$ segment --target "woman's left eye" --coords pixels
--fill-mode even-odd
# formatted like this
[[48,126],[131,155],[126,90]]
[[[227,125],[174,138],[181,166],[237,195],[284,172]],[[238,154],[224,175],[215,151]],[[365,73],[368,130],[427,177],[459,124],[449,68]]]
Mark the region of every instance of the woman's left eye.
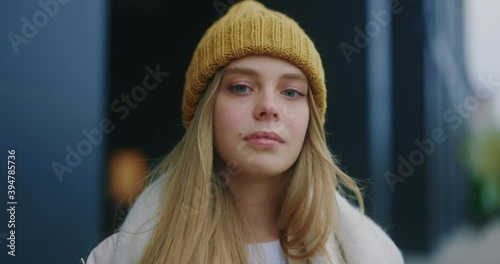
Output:
[[236,85],[234,85],[229,87],[229,89],[238,93],[242,93],[247,92],[251,89],[246,85],[240,84]]
[[289,89],[282,92],[282,93],[288,97],[292,97],[293,98],[299,96],[303,96],[305,95],[296,90],[292,89]]

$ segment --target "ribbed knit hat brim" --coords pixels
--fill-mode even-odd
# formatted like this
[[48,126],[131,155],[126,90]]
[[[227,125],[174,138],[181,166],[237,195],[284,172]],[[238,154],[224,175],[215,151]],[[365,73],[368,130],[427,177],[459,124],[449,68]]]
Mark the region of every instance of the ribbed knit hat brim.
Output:
[[260,3],[253,0],[245,0],[232,6],[227,13],[210,27],[200,41],[195,51],[187,71],[182,102],[183,124],[187,128],[191,121],[202,94],[206,87],[208,82],[214,75],[218,69],[225,66],[233,60],[250,55],[268,55],[287,60],[301,69],[308,78],[314,100],[318,108],[323,122],[326,110],[326,92],[324,72],[320,56],[313,43],[300,26],[291,18],[281,13],[268,9]]

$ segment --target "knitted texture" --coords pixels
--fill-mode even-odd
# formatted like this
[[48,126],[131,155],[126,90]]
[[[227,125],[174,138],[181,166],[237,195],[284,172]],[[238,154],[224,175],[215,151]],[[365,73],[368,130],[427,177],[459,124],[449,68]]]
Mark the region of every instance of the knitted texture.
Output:
[[320,56],[313,43],[298,23],[286,15],[269,9],[259,2],[252,0],[244,0],[232,6],[225,15],[215,22],[206,32],[198,44],[186,74],[182,106],[183,124],[186,129],[192,120],[201,96],[207,84],[219,68],[223,67],[233,60],[250,55],[268,55],[287,60],[302,70],[309,80],[313,97],[318,108],[323,124],[326,110],[326,90],[324,72]]

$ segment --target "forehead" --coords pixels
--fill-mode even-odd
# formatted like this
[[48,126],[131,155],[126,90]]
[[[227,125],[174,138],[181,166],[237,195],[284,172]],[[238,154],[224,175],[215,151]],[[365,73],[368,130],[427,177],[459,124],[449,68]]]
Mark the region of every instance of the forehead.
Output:
[[267,76],[271,77],[276,76],[286,76],[304,80],[307,83],[307,77],[298,67],[291,63],[286,60],[266,55],[251,55],[233,61],[228,64],[224,72],[224,75],[229,74],[233,74],[237,73],[241,74],[252,75]]

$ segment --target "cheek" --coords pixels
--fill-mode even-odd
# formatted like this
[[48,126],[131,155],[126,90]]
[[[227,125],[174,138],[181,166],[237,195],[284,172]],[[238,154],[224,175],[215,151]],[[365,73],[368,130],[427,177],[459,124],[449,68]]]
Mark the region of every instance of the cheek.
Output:
[[246,110],[240,105],[235,104],[228,100],[221,99],[221,100],[216,101],[214,112],[214,137],[217,153],[222,156],[230,155],[236,148],[236,143],[240,133],[243,132],[242,125],[246,123],[245,120],[244,122]]
[[293,127],[291,131],[293,131],[294,137],[298,139],[298,141],[302,142],[305,136],[308,126],[309,119],[309,115],[307,114],[302,114],[292,124]]
[[238,133],[245,117],[246,109],[240,105],[235,104],[231,101],[221,100],[216,103],[214,111],[214,124],[216,133],[222,133],[226,135],[237,134]]
[[300,104],[289,106],[285,106],[283,109],[282,115],[286,124],[290,127],[290,131],[296,136],[299,135],[304,134],[307,129],[308,124],[309,120],[309,110],[308,106],[305,102],[304,104]]
[[290,135],[294,142],[294,148],[300,150],[303,144],[307,130],[309,121],[309,111],[307,107],[306,108],[298,109],[291,114],[288,120]]

